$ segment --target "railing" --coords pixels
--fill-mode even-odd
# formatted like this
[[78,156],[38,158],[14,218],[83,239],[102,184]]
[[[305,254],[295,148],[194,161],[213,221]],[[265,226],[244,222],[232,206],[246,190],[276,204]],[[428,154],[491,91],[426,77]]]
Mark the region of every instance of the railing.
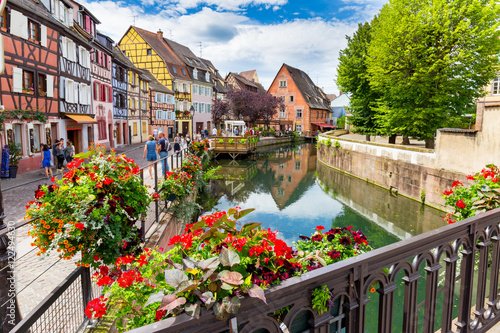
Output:
[[[211,146],[216,149],[231,150],[238,150],[247,151],[256,148],[257,144],[257,140],[252,140],[258,137],[254,135],[255,136],[245,136],[247,137],[239,136],[216,136],[212,137]],[[245,140],[243,144],[240,140]]]
[[[500,209],[497,209],[370,252],[290,279],[266,291],[267,305],[255,298],[245,298],[237,315],[227,321],[216,320],[212,310],[203,312],[198,320],[183,314],[129,332],[136,333],[213,332],[237,332],[241,333],[260,332],[354,332],[358,333],[371,332],[387,333],[396,332],[485,332],[500,320],[499,279],[500,257]],[[335,306],[321,315],[311,308],[311,291],[326,284],[335,296]],[[280,322],[273,318],[279,312],[285,313]]]
[[[90,300],[97,297],[101,294],[102,288],[91,284],[92,273],[91,269],[81,267],[77,268],[9,332],[18,333],[56,332],[65,333],[81,331],[86,327],[89,322],[83,311]],[[182,166],[183,160],[186,148],[178,152],[152,163],[153,180],[148,179],[148,166],[140,168],[140,175],[142,182],[147,184],[153,182],[153,188],[156,193],[158,189],[158,182],[161,176],[161,164],[163,160],[169,161],[170,169]],[[161,213],[168,211],[169,206],[163,201],[157,200],[149,208],[146,217],[138,226],[142,228],[142,238],[143,242],[148,239],[147,235],[154,233],[160,225]],[[31,222],[33,220],[25,220],[14,225],[16,229]],[[7,229],[1,229],[0,238],[7,233]],[[151,229],[156,226],[155,230]]]

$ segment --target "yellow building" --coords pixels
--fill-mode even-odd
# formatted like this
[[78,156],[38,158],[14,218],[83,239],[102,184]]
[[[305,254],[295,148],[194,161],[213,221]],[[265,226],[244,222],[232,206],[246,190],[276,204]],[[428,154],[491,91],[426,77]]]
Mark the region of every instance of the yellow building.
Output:
[[131,25],[118,44],[127,57],[140,69],[146,69],[153,74],[158,81],[168,88],[174,91],[180,91],[179,87],[182,87],[182,101],[176,101],[177,110],[175,133],[187,134],[192,132],[192,118],[188,111],[192,103],[192,80],[185,65],[168,44],[161,31],[154,33]]

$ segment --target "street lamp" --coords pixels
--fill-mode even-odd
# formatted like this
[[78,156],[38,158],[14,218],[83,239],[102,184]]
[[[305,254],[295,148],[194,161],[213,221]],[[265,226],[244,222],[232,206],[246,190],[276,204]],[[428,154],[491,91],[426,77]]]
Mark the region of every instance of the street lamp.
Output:
[[192,119],[192,129],[191,140],[193,140],[195,136],[194,135],[194,119],[195,109],[193,105],[191,105],[191,107],[189,111],[191,115]]

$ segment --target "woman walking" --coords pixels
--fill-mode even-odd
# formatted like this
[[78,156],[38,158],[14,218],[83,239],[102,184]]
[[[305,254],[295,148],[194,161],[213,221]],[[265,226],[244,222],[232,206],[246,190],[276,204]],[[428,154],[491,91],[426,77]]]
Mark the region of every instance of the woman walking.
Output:
[[152,171],[153,162],[157,160],[157,157],[156,152],[158,148],[158,146],[152,135],[148,136],[149,141],[145,144],[144,150],[143,159],[147,159],[148,163],[148,167],[150,178],[151,180],[152,178]]
[[175,138],[174,139],[174,152],[177,153],[180,151],[180,137],[179,133],[177,133]]
[[74,153],[75,155],[75,150],[73,145],[71,141],[69,140],[68,139],[66,148],[64,149],[66,162],[68,163],[72,161],[73,159]]
[[64,154],[63,141],[59,141],[59,142],[55,147],[55,153],[57,160],[57,169],[62,172],[64,167]]
[[[52,158],[51,156],[51,152],[48,145],[47,144],[43,144],[43,154],[42,167],[44,168],[46,177],[49,178],[52,178],[53,176],[51,165]],[[50,173],[50,177],[49,176]]]

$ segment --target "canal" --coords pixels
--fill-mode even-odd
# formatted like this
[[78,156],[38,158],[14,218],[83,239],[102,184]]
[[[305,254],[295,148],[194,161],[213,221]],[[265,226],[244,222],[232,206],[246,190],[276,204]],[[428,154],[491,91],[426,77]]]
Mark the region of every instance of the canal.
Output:
[[245,217],[244,221],[260,222],[264,228],[279,230],[281,238],[290,243],[299,239],[299,235],[309,236],[319,224],[327,228],[350,226],[366,235],[372,247],[377,248],[402,240],[445,225],[442,219],[445,213],[384,189],[325,166],[317,162],[315,145],[310,143],[305,144],[282,146],[278,148],[262,150],[246,159],[230,160],[217,160],[215,165],[221,165],[220,173],[224,178],[212,182],[208,212],[224,210],[237,206],[244,208],[255,208],[255,211]]
[[[262,223],[262,227],[279,231],[279,237],[289,243],[299,240],[300,235],[310,236],[318,224],[327,228],[353,226],[353,230],[360,230],[365,234],[373,248],[379,248],[437,228],[446,224],[442,219],[445,213],[356,178],[318,163],[315,145],[310,144],[290,145],[261,150],[246,159],[230,160],[218,159],[214,164],[221,166],[219,173],[223,178],[212,182],[206,203],[205,212],[223,211],[236,206],[243,208],[255,208],[255,211],[243,218],[242,222],[254,221]],[[377,332],[378,316],[379,286],[375,285],[370,288],[371,292],[366,310],[366,332]],[[393,332],[402,331],[402,311],[396,311],[403,308],[404,291],[403,274],[400,274],[394,299]],[[418,301],[420,305],[418,310],[419,332],[422,328],[425,278],[419,281]],[[426,276],[423,265],[421,275]],[[438,298],[442,298],[442,293],[438,293]],[[336,328],[332,326],[331,330],[336,332]]]

